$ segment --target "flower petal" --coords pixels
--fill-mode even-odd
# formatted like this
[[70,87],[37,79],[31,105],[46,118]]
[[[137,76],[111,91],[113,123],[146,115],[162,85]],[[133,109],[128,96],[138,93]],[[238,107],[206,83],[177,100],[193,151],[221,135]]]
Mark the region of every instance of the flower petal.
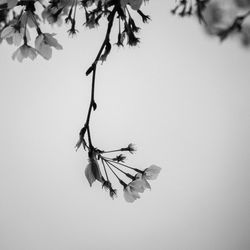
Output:
[[129,183],[130,188],[131,186],[131,191],[134,192],[140,192],[140,193],[144,192],[145,188],[144,186],[144,182],[140,179],[137,179]]
[[135,200],[140,198],[139,194],[137,192],[131,191],[131,187],[129,185],[125,188],[124,189],[124,198],[127,202],[131,203],[135,201]]
[[21,33],[17,32],[15,32],[13,36],[13,41],[14,45],[19,46],[21,43],[23,39],[23,35]]
[[38,53],[39,52],[41,56],[47,60],[49,60],[52,56],[52,49],[49,45],[45,44],[44,44],[38,49]]
[[44,38],[43,34],[41,34],[37,36],[35,40],[35,48],[38,50],[40,50],[40,48]]
[[102,184],[104,179],[101,173],[98,162],[97,162],[95,154],[93,152],[93,154],[89,159],[89,164],[87,166],[85,170],[85,175],[88,180],[90,184],[91,187],[92,185],[92,183],[96,180],[100,181]]
[[155,180],[158,176],[159,172],[160,174],[161,168],[155,165],[151,165],[150,167],[145,169],[144,174],[145,178],[149,180]]
[[63,48],[53,36],[56,34],[52,34],[46,33],[44,34],[46,42],[51,46],[59,50],[63,49]]
[[129,193],[125,190],[124,191],[124,198],[127,202],[131,203],[135,201],[135,198]]
[[103,178],[100,170],[99,165],[96,159],[96,156],[95,155],[91,157],[90,160],[91,165],[93,174],[96,179],[101,182],[103,182]]
[[142,182],[145,189],[147,189],[145,188],[151,189],[151,187],[149,183],[146,179],[144,175],[140,173],[138,173],[135,175],[136,179],[140,179]]
[[85,169],[85,175],[91,187],[93,183],[96,179],[94,176],[93,172],[92,171],[91,163],[89,163]]
[[12,58],[14,61],[17,57],[18,59],[18,53],[20,53],[20,48],[19,48],[12,54]]
[[31,47],[29,47],[28,50],[28,57],[33,60],[37,57],[37,53],[35,49]]
[[145,190],[146,188],[151,189],[151,186],[148,181],[144,178],[142,178],[142,180],[144,184]]
[[14,32],[14,28],[12,26],[8,26],[2,30],[1,34],[1,38],[4,38],[2,39],[7,38],[8,38],[10,35],[11,37]]

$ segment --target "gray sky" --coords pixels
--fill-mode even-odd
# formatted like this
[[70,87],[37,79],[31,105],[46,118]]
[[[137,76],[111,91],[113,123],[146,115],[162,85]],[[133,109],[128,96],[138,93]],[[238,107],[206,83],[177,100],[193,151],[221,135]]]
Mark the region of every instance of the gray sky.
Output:
[[235,41],[227,41],[222,45],[216,40],[206,36],[198,24],[190,19],[180,19],[169,14],[170,6],[166,1],[151,1],[144,10],[151,14],[152,20],[148,25],[141,25],[141,44],[136,48],[113,49],[108,61],[98,68],[96,98],[98,109],[93,115],[91,122],[94,144],[103,149],[118,148],[132,142],[137,145],[137,154],[128,156],[128,164],[143,169],[153,164],[163,167],[157,181],[152,182],[152,190],[143,194],[141,199],[132,204],[125,203],[121,188],[116,199],[112,201],[96,182],[91,189],[84,175],[84,169],[87,164],[86,153],[73,151],[78,137],[78,133],[84,122],[89,102],[90,79],[83,75],[94,58],[102,41],[104,32],[103,27],[90,31],[78,25],[80,31],[76,39],[68,39],[64,31],[56,36],[64,47],[64,51],[54,51],[53,57],[49,62],[39,58],[33,62],[27,61],[21,64],[10,60],[15,48],[2,44],[0,48],[1,58],[0,111],[1,115],[0,132],[1,143],[0,174],[0,250],[125,250],[129,249],[144,250],[246,250],[250,248],[249,232],[250,228],[250,196],[249,192],[250,170],[250,105],[249,101],[250,91],[249,51],[244,49]]

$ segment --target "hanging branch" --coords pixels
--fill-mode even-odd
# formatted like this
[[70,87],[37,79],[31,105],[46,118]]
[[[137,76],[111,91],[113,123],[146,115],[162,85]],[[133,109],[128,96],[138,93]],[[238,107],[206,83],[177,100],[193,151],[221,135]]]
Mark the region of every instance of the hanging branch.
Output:
[[106,46],[108,45],[111,31],[113,24],[115,15],[117,10],[116,6],[115,6],[110,14],[108,18],[108,27],[106,33],[105,38],[97,55],[94,61],[90,67],[86,72],[87,77],[90,73],[92,73],[92,77],[91,94],[90,104],[89,105],[88,112],[85,124],[83,128],[80,133],[80,140],[84,140],[84,137],[86,130],[88,134],[89,148],[91,150],[95,149],[94,148],[92,143],[90,130],[89,125],[92,110],[95,111],[97,107],[97,105],[95,101],[95,80],[96,72],[98,61],[99,61],[105,47]]
[[[107,27],[104,39],[98,52],[93,62],[86,72],[86,76],[91,75],[91,89],[89,105],[84,125],[79,134],[79,139],[76,145],[76,151],[82,146],[84,150],[88,153],[88,159],[89,163],[85,169],[85,174],[90,186],[97,180],[101,183],[103,188],[109,191],[110,196],[114,198],[118,192],[113,188],[111,183],[112,179],[108,177],[108,170],[123,187],[125,201],[132,202],[139,198],[141,193],[146,189],[151,187],[148,181],[156,178],[161,170],[158,166],[152,165],[144,170],[125,164],[126,156],[120,153],[134,153],[135,149],[132,143],[117,149],[107,150],[100,149],[94,145],[91,135],[91,120],[92,112],[97,109],[97,105],[95,97],[97,66],[100,61],[104,62],[110,53],[112,48],[110,35],[116,20],[118,27],[117,46],[137,46],[140,41],[138,35],[140,30],[135,21],[133,15],[138,15],[143,23],[147,23],[151,18],[142,12],[141,7],[148,0],[52,0],[45,2],[38,0],[10,0],[2,0],[0,6],[0,43],[5,40],[11,45],[18,46],[11,58],[20,62],[27,58],[34,60],[38,55],[47,60],[51,59],[53,49],[62,50],[62,47],[55,38],[55,34],[47,33],[43,31],[43,27],[44,23],[62,25],[60,24],[70,25],[68,32],[69,36],[74,36],[78,33],[76,16],[85,15],[85,26],[91,29],[97,27],[101,19],[107,19]],[[176,6],[172,9],[172,13],[177,14],[182,17],[189,16],[194,16],[198,19],[199,23],[208,29],[210,24],[207,20],[206,15],[220,17],[215,20],[216,22],[223,17],[224,13],[220,5],[220,1],[200,0],[176,0]],[[234,8],[238,8],[242,11],[232,18],[232,22],[225,26],[216,29],[212,34],[217,36],[222,40],[226,39],[230,34],[237,34],[241,36],[245,45],[250,45],[250,28],[246,26],[246,21],[250,15],[250,3],[238,0],[234,0],[235,4]],[[31,44],[30,30],[34,28],[37,35],[34,40],[34,48]],[[117,174],[121,174],[130,179],[128,183]],[[43,10],[38,12],[39,3]]]

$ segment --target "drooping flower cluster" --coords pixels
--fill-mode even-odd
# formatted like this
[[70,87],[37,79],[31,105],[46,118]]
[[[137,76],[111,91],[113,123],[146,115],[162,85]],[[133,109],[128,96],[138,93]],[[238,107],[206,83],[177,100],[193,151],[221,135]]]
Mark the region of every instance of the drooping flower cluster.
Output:
[[[118,182],[123,188],[123,196],[126,201],[131,203],[140,198],[141,193],[142,193],[147,189],[151,189],[151,186],[148,181],[155,180],[160,172],[161,168],[155,165],[151,165],[151,166],[143,170],[129,166],[123,163],[126,157],[121,154],[113,158],[103,156],[108,153],[112,153],[122,151],[126,151],[132,153],[135,151],[133,144],[129,144],[127,147],[116,150],[108,151],[103,151],[96,149],[89,149],[89,162],[85,169],[85,175],[91,187],[96,180],[100,182],[103,188],[109,192],[111,198],[117,197],[117,190],[113,188],[110,180],[108,172],[113,174],[117,178]],[[123,180],[120,175],[124,176],[129,180],[125,181]],[[102,172],[99,163],[100,161],[103,170]],[[135,173],[133,175],[131,171]]]
[[[140,9],[142,5],[147,0],[120,0],[118,1],[112,0],[52,0],[48,1],[32,0],[23,1],[19,0],[1,0],[0,5],[0,42],[5,39],[8,43],[19,47],[14,53],[12,58],[21,62],[27,58],[34,59],[39,55],[48,60],[52,55],[52,48],[59,50],[63,48],[54,37],[56,34],[50,34],[46,32],[42,32],[42,27],[43,23],[62,25],[63,23],[70,26],[68,33],[72,37],[78,32],[77,27],[77,11],[81,15],[85,17],[84,25],[89,28],[93,28],[99,25],[100,19],[104,18],[110,21],[111,14],[118,18],[113,18],[113,22],[117,21],[119,25],[118,40],[116,44],[123,47],[125,39],[127,39],[127,45],[134,46],[139,43],[139,39],[136,34],[139,30],[134,21],[130,12],[131,9],[141,16],[143,22],[149,21],[149,16],[143,14]],[[99,59],[104,62],[110,52],[112,47],[110,42],[106,40],[105,51]],[[37,35],[34,40],[34,47],[32,47],[29,29],[36,29]]]
[[[5,23],[0,32],[1,39],[6,39],[7,42],[16,46],[19,46],[12,56],[13,59],[17,59],[20,63],[24,59],[29,58],[33,60],[39,55],[46,59],[50,59],[52,55],[52,46],[56,49],[62,49],[62,47],[57,41],[54,37],[55,34],[43,33],[40,27],[40,17],[34,12],[36,11],[35,4],[36,1],[29,1],[21,2],[15,1],[16,4],[11,8],[18,9],[19,11],[18,13],[13,10],[14,15],[10,19],[10,15],[6,15]],[[35,47],[32,47],[30,44],[31,39],[29,29],[33,29],[31,28],[36,28],[37,35],[35,39]],[[13,2],[9,1],[8,4],[14,4]],[[19,3],[22,6],[20,11]]]

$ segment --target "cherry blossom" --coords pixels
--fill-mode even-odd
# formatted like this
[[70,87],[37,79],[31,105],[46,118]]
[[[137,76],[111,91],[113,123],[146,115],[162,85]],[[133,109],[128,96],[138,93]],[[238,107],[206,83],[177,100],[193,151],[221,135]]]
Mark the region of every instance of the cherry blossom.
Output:
[[14,45],[19,46],[21,43],[23,39],[24,33],[24,28],[19,25],[10,25],[3,29],[3,31],[1,33],[1,38],[5,39],[10,38],[14,44]]
[[143,172],[142,176],[147,180],[155,180],[158,176],[161,170],[161,168],[160,167],[155,165],[151,165],[150,167],[146,168]]
[[90,185],[91,187],[94,181],[95,182],[97,180],[101,182],[103,182],[103,178],[100,170],[98,162],[94,153],[93,154],[89,159],[89,164],[86,166],[85,171],[85,175]]
[[51,58],[52,54],[52,47],[56,48],[58,50],[64,49],[63,48],[53,36],[55,36],[55,34],[43,33],[42,33],[38,35],[35,40],[35,47],[42,57],[43,57],[48,60],[49,59]]
[[25,43],[21,46],[13,53],[12,58],[13,60],[17,59],[20,63],[21,62],[26,58],[31,58],[29,59],[34,60],[37,56],[37,51],[26,43]]

